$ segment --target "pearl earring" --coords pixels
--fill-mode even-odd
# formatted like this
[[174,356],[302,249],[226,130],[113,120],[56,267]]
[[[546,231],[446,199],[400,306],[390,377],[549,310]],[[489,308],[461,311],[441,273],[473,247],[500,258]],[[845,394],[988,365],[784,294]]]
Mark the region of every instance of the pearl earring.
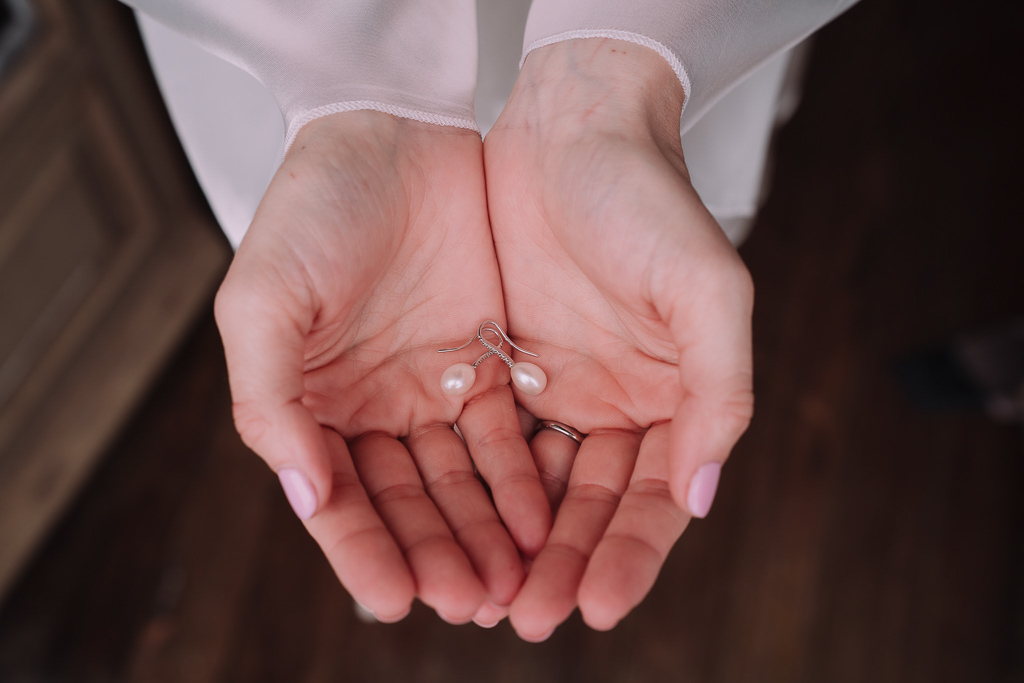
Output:
[[[467,363],[457,363],[446,369],[441,378],[442,391],[450,395],[457,396],[468,392],[475,382],[477,366],[492,355],[496,355],[510,367],[512,381],[524,394],[537,395],[545,389],[547,381],[546,375],[540,367],[530,362],[515,362],[501,349],[505,340],[515,349],[530,356],[538,356],[515,345],[497,323],[489,319],[480,324],[476,336],[460,347],[439,350],[439,353],[456,351],[466,348],[476,339],[488,350],[471,365]],[[497,337],[497,345],[492,344],[483,337],[486,331]]]

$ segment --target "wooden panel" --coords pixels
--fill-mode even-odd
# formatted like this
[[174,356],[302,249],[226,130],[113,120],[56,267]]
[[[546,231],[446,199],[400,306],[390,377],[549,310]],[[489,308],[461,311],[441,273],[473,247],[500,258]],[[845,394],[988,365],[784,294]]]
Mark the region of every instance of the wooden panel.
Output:
[[30,0],[32,9],[33,21],[30,38],[0,77],[0,134],[11,130],[16,122],[21,123],[25,120],[25,109],[38,100],[41,92],[55,87],[60,88],[62,84],[53,82],[69,76],[67,65],[72,50],[71,29],[66,10],[55,0]]
[[10,212],[0,209],[0,308],[4,313],[4,324],[0,331],[0,409],[4,406],[23,376],[22,369],[32,367],[36,352],[51,343],[53,334],[66,323],[70,313],[91,290],[114,245],[104,223],[92,208],[90,198],[75,176],[72,163],[66,150],[53,158],[31,187]]
[[101,100],[83,91],[66,110],[82,114],[74,124],[59,120],[60,128],[43,132],[48,139],[63,139],[64,145],[55,149],[26,193],[18,198],[10,214],[0,213],[0,306],[6,324],[0,335],[0,476],[9,464],[2,456],[4,445],[40,400],[118,294],[127,277],[140,266],[154,242],[158,218],[145,208],[155,203],[138,181],[138,174],[120,140],[110,132],[113,126]]
[[91,471],[98,458],[199,308],[207,304],[229,254],[185,163],[146,67],[128,11],[114,3],[62,4],[40,1],[42,21],[24,60],[0,91],[0,246],[0,481],[0,596]]

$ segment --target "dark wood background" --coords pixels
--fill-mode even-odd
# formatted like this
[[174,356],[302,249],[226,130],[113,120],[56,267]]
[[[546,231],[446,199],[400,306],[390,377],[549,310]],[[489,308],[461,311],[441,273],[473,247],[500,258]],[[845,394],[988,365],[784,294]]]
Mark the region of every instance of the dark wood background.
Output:
[[1020,16],[1011,3],[949,7],[924,2],[867,0],[819,34],[801,110],[778,138],[774,190],[750,241],[741,249],[759,288],[755,324],[757,416],[723,473],[719,497],[708,520],[693,523],[675,549],[650,597],[611,633],[592,633],[575,616],[542,645],[523,644],[505,623],[492,630],[447,625],[421,606],[398,625],[362,624],[316,547],[291,513],[272,473],[241,445],[232,427],[222,351],[210,315],[200,324],[0,612],[0,681],[737,681],[1024,681],[1024,451],[1020,426],[998,425],[979,415],[917,412],[893,376],[896,359],[962,332],[1024,314],[1024,225],[1021,218]]

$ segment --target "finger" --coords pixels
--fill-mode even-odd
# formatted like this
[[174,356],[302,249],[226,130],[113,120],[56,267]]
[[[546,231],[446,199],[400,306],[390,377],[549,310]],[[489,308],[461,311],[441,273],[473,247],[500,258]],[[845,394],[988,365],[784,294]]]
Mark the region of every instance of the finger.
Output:
[[466,553],[487,592],[487,599],[497,607],[508,607],[524,579],[524,572],[518,550],[501,521],[488,494],[475,473],[465,445],[452,429],[446,426],[430,428],[409,438],[405,442],[416,464],[428,494],[445,520],[458,543]]
[[633,433],[617,431],[593,433],[584,440],[575,459],[567,491],[556,516],[555,523],[547,543],[535,560],[525,583],[510,610],[510,621],[519,635],[529,641],[542,640],[571,614],[576,605],[578,589],[589,559],[613,516],[630,479],[640,442],[640,436]]
[[582,616],[587,625],[598,630],[607,630],[613,627],[647,595],[671,548],[686,527],[690,517],[674,503],[667,481],[669,450],[669,424],[661,423],[651,428],[642,441],[634,470],[627,489],[586,567],[577,595]]
[[248,264],[244,255],[238,255],[216,298],[215,313],[225,350],[232,396],[235,425],[244,442],[262,458],[279,477],[293,510],[303,520],[309,519],[329,501],[332,473],[330,458],[321,427],[303,404],[303,357],[306,332],[309,328],[311,313],[282,288],[271,288],[265,281],[255,282],[247,276]]
[[529,557],[535,556],[544,544],[551,526],[551,512],[527,443],[523,438],[511,390],[506,384],[478,396],[466,404],[458,423],[476,467],[490,488],[498,512],[520,551]]
[[[678,505],[695,517],[705,517],[709,512],[717,487],[719,473],[731,450],[749,424],[753,411],[751,317],[753,290],[749,275],[733,251],[720,258],[707,260],[712,266],[703,273],[701,290],[684,302],[678,300],[669,306],[670,314],[667,318],[673,338],[680,351],[679,372],[684,394],[671,422],[669,474],[672,494]],[[672,296],[680,297],[688,290],[679,285]]]
[[415,579],[417,594],[424,603],[434,608],[442,618],[453,623],[464,623],[469,621],[484,601],[485,592],[466,555],[456,542],[443,518],[426,493],[418,472],[408,452],[398,440],[384,434],[367,434],[349,445],[357,472],[375,508],[401,549]]
[[355,600],[382,622],[396,621],[408,614],[416,592],[413,576],[395,540],[373,507],[360,481],[345,442],[336,432],[324,429],[325,442],[330,449],[333,468],[334,491],[320,513],[306,522],[306,527],[323,551],[339,579]]
[[519,404],[515,404],[516,409],[522,435],[524,439],[529,440],[536,431],[536,427],[539,421],[523,407]]
[[552,510],[557,511],[566,491],[575,458],[580,447],[574,440],[564,435],[548,429],[542,429],[535,434],[530,442],[530,449],[537,468],[539,477]]

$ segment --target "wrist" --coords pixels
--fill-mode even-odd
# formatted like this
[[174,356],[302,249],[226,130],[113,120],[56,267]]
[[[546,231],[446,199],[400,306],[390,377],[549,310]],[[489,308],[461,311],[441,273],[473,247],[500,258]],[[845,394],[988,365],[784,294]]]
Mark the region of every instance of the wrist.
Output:
[[684,91],[675,73],[663,57],[651,49],[626,41],[601,38],[590,38],[559,42],[533,50],[527,57],[506,109],[506,122],[515,125],[516,118],[536,117],[548,125],[558,126],[570,139],[582,133],[609,132],[628,136],[641,135],[678,144],[679,122],[684,100]]
[[447,147],[456,141],[480,144],[480,136],[477,131],[405,118],[371,109],[334,113],[311,120],[299,129],[294,142],[285,154],[284,163],[288,164],[305,157],[318,156],[334,159],[374,159],[385,166],[394,165],[402,154],[411,155],[424,148]]

